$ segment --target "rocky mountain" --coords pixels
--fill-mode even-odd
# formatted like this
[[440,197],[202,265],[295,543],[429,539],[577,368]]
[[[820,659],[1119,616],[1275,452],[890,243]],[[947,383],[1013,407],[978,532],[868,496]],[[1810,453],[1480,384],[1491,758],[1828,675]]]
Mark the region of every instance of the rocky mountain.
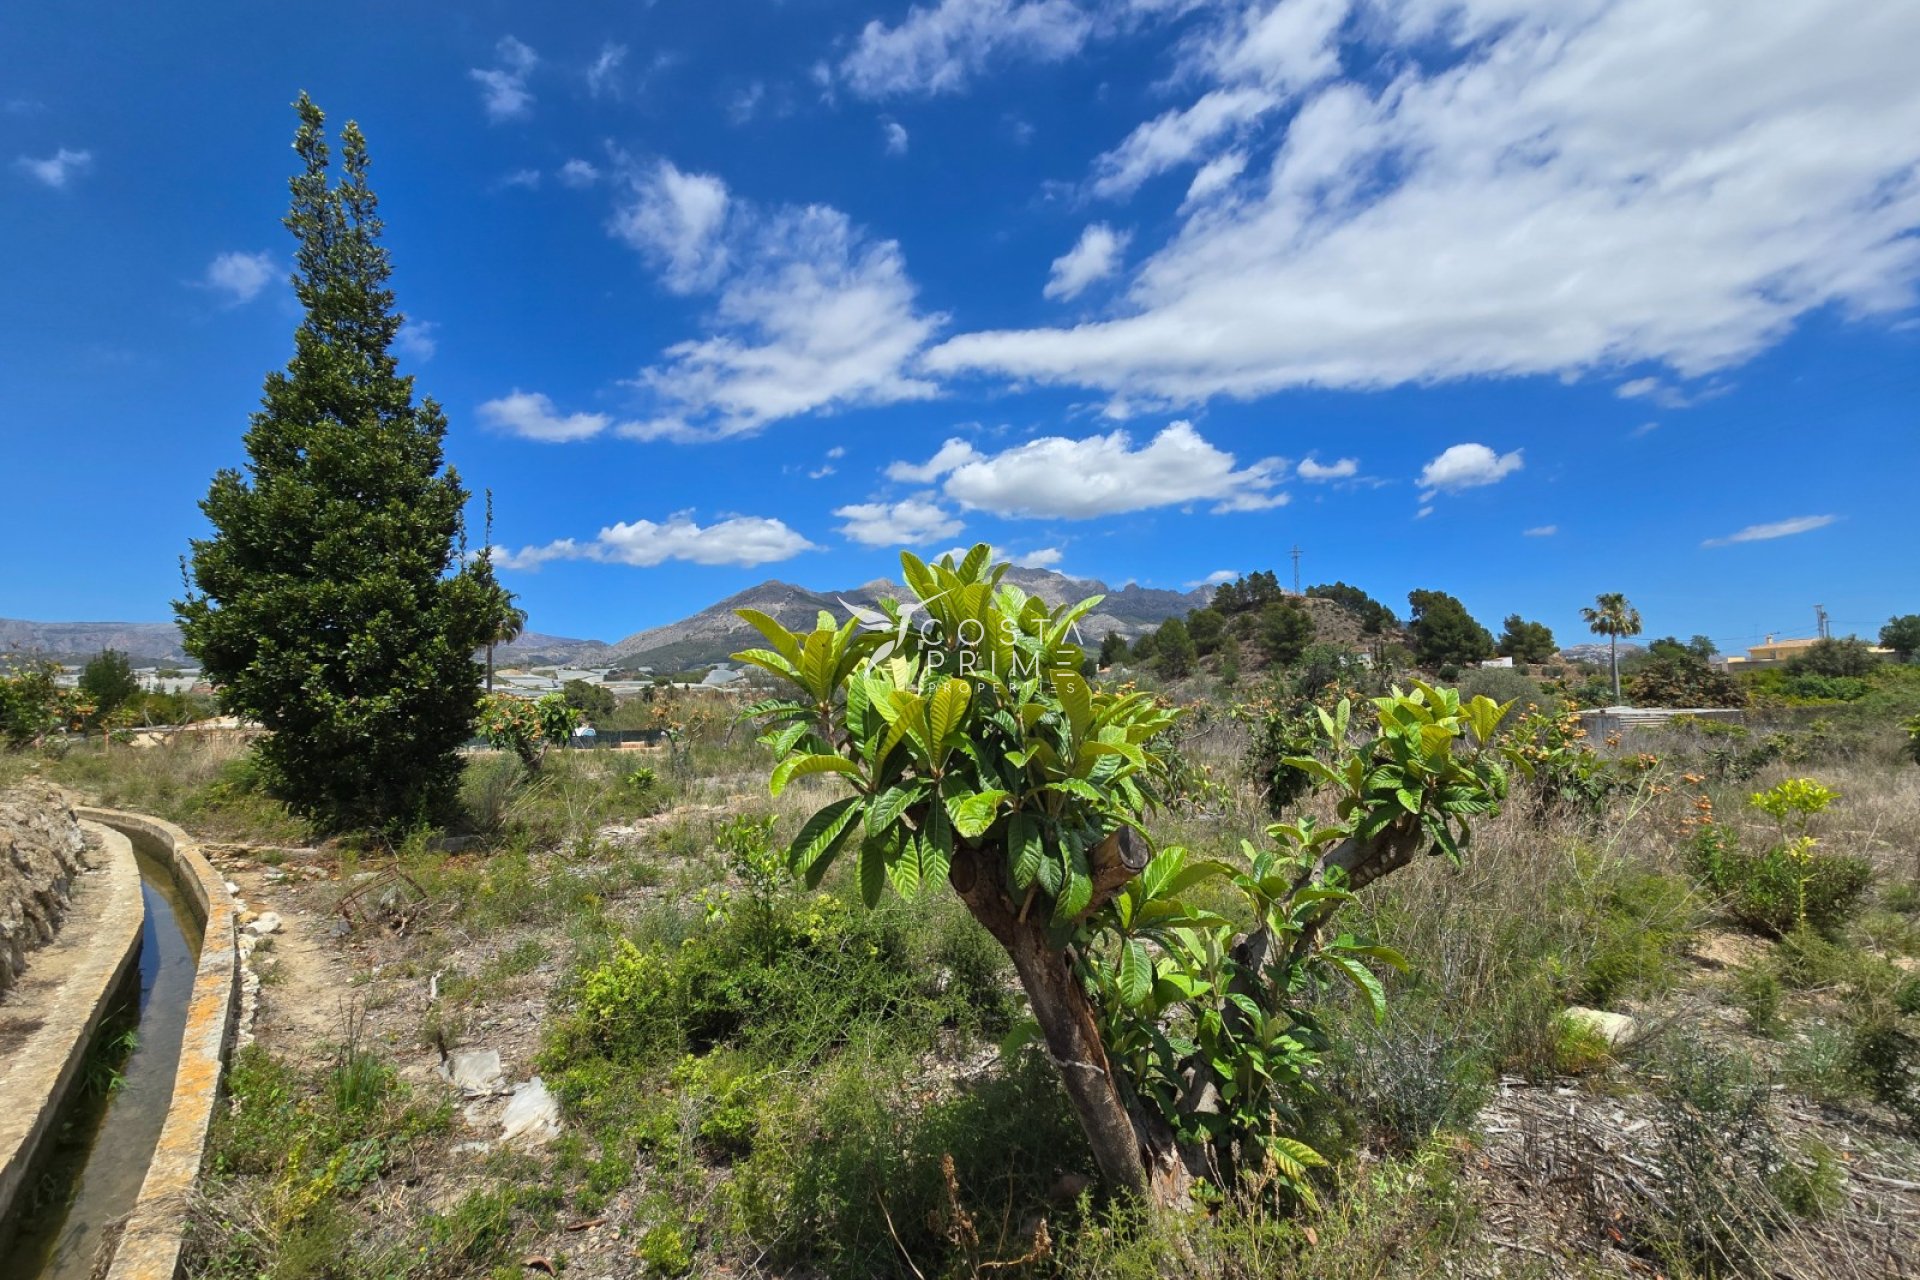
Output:
[[512,666],[571,666],[590,667],[604,665],[609,659],[610,646],[604,641],[563,637],[535,632],[525,632],[511,645],[495,646],[495,665]]
[[0,618],[0,654],[24,658],[42,658],[69,663],[84,661],[108,647],[126,653],[135,666],[179,665],[190,662],[181,645],[180,633],[174,623],[80,622],[38,622]]
[[[665,672],[724,661],[732,652],[759,644],[758,633],[734,615],[737,608],[755,608],[796,629],[810,629],[819,610],[844,618],[843,603],[870,606],[883,597],[906,595],[904,586],[883,578],[838,591],[818,591],[773,579],[729,597],[676,622],[644,630],[611,644],[528,631],[513,644],[495,647],[495,666],[644,666]],[[126,652],[137,666],[187,663],[177,628],[171,623],[42,623],[0,619],[0,654],[81,662],[108,647]],[[1098,580],[1073,578],[1046,569],[1011,568],[1004,579],[1054,606],[1101,594],[1105,597],[1099,608],[1080,623],[1083,635],[1094,643],[1113,630],[1130,637],[1207,603],[1209,589],[1182,592],[1129,585],[1114,591]]]
[[[883,597],[905,595],[905,587],[887,579],[878,579],[849,589],[821,592],[774,579],[761,583],[676,622],[635,633],[611,645],[609,657],[623,665],[650,666],[657,670],[690,667],[725,659],[732,652],[760,644],[759,635],[733,612],[743,607],[762,611],[792,629],[809,629],[821,609],[844,619],[844,604],[870,606]],[[1106,598],[1080,625],[1084,636],[1096,642],[1113,630],[1131,637],[1171,617],[1205,605],[1209,594],[1205,589],[1187,592],[1145,588],[1132,584],[1114,591],[1098,580],[1074,578],[1048,570],[1014,567],[1003,579],[1055,606],[1100,594]]]
[[[1559,657],[1569,662],[1591,663],[1606,666],[1609,661],[1609,648],[1606,642],[1586,642],[1563,647],[1559,652]],[[1618,657],[1623,663],[1629,658],[1646,652],[1646,647],[1633,643],[1623,642],[1618,645]]]

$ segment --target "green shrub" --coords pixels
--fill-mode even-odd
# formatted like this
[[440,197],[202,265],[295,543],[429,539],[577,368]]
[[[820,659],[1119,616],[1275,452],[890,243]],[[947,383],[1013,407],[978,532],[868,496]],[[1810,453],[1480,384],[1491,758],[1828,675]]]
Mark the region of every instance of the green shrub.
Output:
[[1895,1011],[1873,1011],[1853,1028],[1847,1048],[1846,1065],[1872,1098],[1895,1111],[1910,1124],[1920,1127],[1920,1042]]
[[1768,936],[1783,937],[1804,925],[1824,933],[1833,933],[1855,914],[1873,881],[1872,863],[1860,857],[1824,852],[1801,839],[1752,851],[1742,848],[1739,836],[1729,826],[1711,825],[1699,829],[1691,845],[1690,868],[1703,885],[1724,899],[1729,914],[1742,925]]
[[1665,1174],[1656,1190],[1642,1194],[1634,1234],[1669,1266],[1711,1276],[1765,1275],[1772,1237],[1788,1225],[1789,1215],[1772,1186],[1788,1159],[1770,1111],[1770,1086],[1747,1059],[1685,1037],[1660,1045],[1654,1070],[1658,1143],[1653,1164]]

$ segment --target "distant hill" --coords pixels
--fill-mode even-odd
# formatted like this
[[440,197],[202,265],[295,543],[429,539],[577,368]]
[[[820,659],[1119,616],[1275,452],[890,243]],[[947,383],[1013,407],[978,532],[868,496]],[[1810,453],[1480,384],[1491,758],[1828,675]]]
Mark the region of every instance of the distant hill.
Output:
[[[842,603],[870,606],[885,596],[902,597],[907,589],[885,578],[851,588],[824,593],[779,580],[765,581],[681,620],[630,635],[611,646],[609,657],[624,664],[674,670],[723,660],[733,652],[760,644],[759,635],[733,612],[741,608],[757,609],[795,630],[810,629],[819,610],[844,618]],[[1080,624],[1083,635],[1095,643],[1113,630],[1130,637],[1154,627],[1166,619],[1206,605],[1210,593],[1205,589],[1186,592],[1146,588],[1131,584],[1116,591],[1097,580],[1074,578],[1048,570],[1015,567],[1002,579],[1055,606],[1103,594],[1102,604]]]
[[[810,629],[819,610],[845,617],[841,602],[870,606],[884,596],[905,596],[905,587],[884,578],[838,591],[818,591],[775,579],[763,582],[678,621],[640,631],[614,643],[529,632],[512,644],[495,647],[495,666],[597,666],[617,664],[675,671],[714,663],[759,642],[758,633],[734,615],[737,608],[756,608],[796,630]],[[1210,588],[1184,592],[1129,585],[1114,591],[1098,580],[1073,578],[1050,570],[1012,568],[1003,579],[1055,606],[1102,594],[1104,602],[1080,624],[1083,635],[1094,643],[1115,630],[1130,638],[1208,603]],[[170,623],[44,623],[0,619],[0,654],[50,658],[67,662],[83,661],[107,647],[125,651],[137,666],[188,663],[177,627]]]
[[144,623],[112,622],[38,622],[0,618],[0,654],[72,663],[87,660],[107,647],[126,653],[135,666],[181,665],[191,662],[182,647],[179,630],[172,622]]
[[[1589,642],[1566,646],[1559,651],[1559,657],[1570,662],[1580,662],[1606,665],[1609,660],[1609,648],[1605,642]],[[1623,662],[1629,658],[1647,652],[1646,647],[1636,644],[1623,642],[1618,645],[1618,657]]]
[[[85,661],[107,647],[126,653],[134,666],[192,665],[193,660],[185,653],[177,625],[170,623],[89,622],[38,622],[0,618],[0,655],[47,659],[70,664]],[[496,647],[496,664],[516,665],[596,664],[604,660],[609,647],[602,641],[576,639],[529,632],[513,645]]]
[[495,646],[495,665],[520,666],[598,666],[607,663],[610,647],[606,642],[563,637],[527,631],[511,645]]

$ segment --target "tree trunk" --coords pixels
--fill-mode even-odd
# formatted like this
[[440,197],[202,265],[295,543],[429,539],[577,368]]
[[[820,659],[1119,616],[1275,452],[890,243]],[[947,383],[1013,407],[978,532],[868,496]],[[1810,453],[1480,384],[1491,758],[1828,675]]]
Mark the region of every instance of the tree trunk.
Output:
[[956,849],[949,879],[977,921],[1003,946],[1013,963],[1069,1099],[1087,1137],[1103,1179],[1142,1198],[1164,1203],[1185,1192],[1185,1175],[1151,1149],[1171,1146],[1150,1140],[1129,1107],[1105,1053],[1092,1003],[1073,970],[1070,953],[1051,946],[1045,918],[1025,915],[1004,890],[1004,858],[998,850]]
[[490,695],[493,690],[494,680],[494,643],[490,640],[486,647],[486,690]]
[[1609,637],[1610,651],[1610,666],[1613,694],[1613,702],[1617,707],[1621,701],[1621,695],[1617,654],[1617,635],[1611,633]]

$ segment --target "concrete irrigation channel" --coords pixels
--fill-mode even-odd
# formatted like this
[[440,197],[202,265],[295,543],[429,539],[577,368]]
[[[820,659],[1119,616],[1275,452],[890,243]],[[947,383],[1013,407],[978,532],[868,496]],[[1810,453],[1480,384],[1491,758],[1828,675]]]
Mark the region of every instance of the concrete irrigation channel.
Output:
[[0,1026],[0,1278],[15,1280],[170,1280],[177,1276],[189,1198],[199,1172],[235,1021],[240,986],[235,904],[224,883],[185,831],[157,819],[113,810],[78,808],[74,814],[103,843],[104,857],[54,942],[36,952],[22,984],[3,1011],[31,1010]]

